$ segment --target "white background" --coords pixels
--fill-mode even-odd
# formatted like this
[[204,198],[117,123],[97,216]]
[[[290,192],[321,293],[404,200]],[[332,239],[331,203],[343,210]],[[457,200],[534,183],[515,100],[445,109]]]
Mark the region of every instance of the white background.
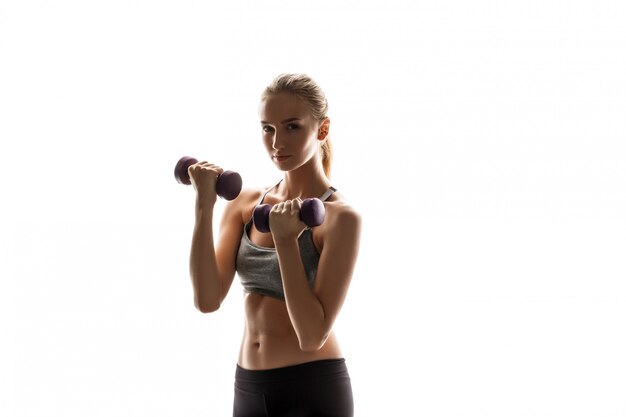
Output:
[[[306,72],[322,86],[330,103],[331,135],[335,148],[332,182],[364,217],[361,251],[352,286],[335,327],[352,377],[356,416],[626,416],[626,145],[626,3],[619,1],[404,1],[364,2],[232,1],[1,1],[0,6],[0,410],[1,416],[227,416],[231,414],[235,365],[243,329],[242,290],[237,280],[219,312],[205,316],[194,309],[188,262],[195,196],[192,189],[175,183],[172,167],[181,155],[192,155],[240,172],[246,186],[270,186],[282,177],[263,151],[257,108],[262,89],[280,72]],[[216,220],[221,217],[224,201],[216,204]]]

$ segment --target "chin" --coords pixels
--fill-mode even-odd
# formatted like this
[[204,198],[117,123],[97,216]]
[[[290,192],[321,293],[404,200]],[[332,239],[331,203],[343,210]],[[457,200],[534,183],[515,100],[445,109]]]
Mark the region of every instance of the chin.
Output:
[[295,165],[293,161],[280,162],[273,160],[275,167],[281,171],[290,171],[295,169],[299,167],[300,166],[296,164]]
[[288,172],[293,170],[295,168],[289,167],[288,167],[276,165],[276,167],[279,171],[284,172]]

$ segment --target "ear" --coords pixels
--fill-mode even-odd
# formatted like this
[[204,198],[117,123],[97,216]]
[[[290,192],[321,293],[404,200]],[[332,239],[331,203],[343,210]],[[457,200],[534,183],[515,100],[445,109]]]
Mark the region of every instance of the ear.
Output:
[[328,134],[329,130],[330,120],[327,116],[322,122],[318,130],[318,139],[320,140],[324,140]]

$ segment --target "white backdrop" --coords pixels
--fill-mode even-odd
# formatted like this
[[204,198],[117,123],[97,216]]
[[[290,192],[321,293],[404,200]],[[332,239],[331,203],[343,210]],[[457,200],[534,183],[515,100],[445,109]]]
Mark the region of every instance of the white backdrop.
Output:
[[[364,218],[361,252],[350,293],[335,327],[352,377],[356,416],[626,416],[626,220],[626,80],[626,3],[619,1],[464,1],[306,2],[267,1],[207,2],[182,0],[0,1],[0,414],[4,416],[230,416],[234,373],[243,328],[242,289],[236,280],[221,310],[207,316],[195,310],[187,263],[193,223],[194,190],[175,183],[172,167],[181,155],[192,155],[240,172],[246,186],[272,186],[282,176],[263,152],[257,109],[260,91],[281,72],[306,72],[324,88],[330,103],[331,135],[336,151],[332,180]],[[216,223],[225,202],[216,204]]]

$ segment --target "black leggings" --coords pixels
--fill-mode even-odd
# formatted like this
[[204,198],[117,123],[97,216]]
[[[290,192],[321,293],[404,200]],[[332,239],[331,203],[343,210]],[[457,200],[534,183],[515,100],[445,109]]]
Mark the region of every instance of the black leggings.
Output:
[[237,365],[235,377],[233,417],[340,417],[353,417],[353,398],[350,378],[344,358],[320,360],[291,366],[264,370],[248,370]]

